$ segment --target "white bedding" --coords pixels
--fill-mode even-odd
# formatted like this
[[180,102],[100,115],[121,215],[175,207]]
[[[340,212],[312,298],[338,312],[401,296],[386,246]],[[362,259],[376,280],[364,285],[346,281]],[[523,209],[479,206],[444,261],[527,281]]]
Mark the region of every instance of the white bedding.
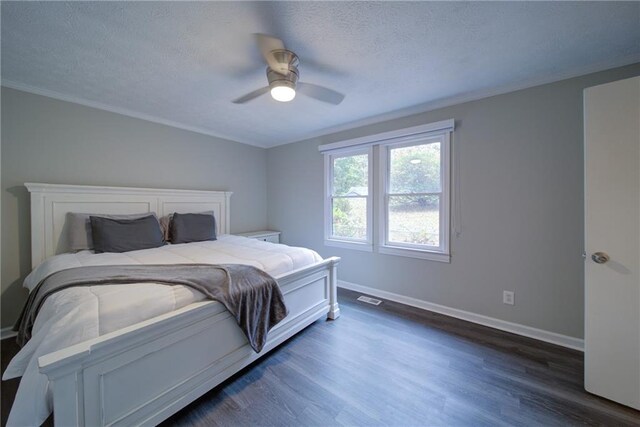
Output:
[[[11,361],[3,376],[3,380],[23,376],[8,421],[9,426],[41,425],[51,413],[52,405],[46,376],[39,373],[37,360],[41,356],[177,309],[205,298],[201,293],[188,287],[143,283],[70,288],[50,296],[43,305],[37,317],[30,340]],[[310,249],[290,247],[232,235],[222,235],[215,241],[181,244],[124,253],[111,253],[95,254],[90,251],[53,256],[42,263],[26,278],[24,284],[30,291],[43,279],[54,272],[75,267],[97,265],[209,263],[214,264],[240,264],[253,265],[276,277],[323,260],[318,254]]]

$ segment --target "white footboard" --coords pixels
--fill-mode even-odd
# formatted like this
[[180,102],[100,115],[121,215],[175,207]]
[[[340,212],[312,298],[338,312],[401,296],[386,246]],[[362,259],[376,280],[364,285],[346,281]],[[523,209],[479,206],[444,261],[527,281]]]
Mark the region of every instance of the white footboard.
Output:
[[340,259],[332,257],[314,265],[277,278],[282,290],[290,313],[285,319],[270,331],[267,343],[260,355],[253,352],[236,322],[220,303],[209,301],[197,303],[176,311],[44,356],[39,359],[40,371],[47,375],[52,385],[55,424],[60,426],[87,425],[154,425],[165,419],[324,315],[333,320],[338,317],[336,266]]

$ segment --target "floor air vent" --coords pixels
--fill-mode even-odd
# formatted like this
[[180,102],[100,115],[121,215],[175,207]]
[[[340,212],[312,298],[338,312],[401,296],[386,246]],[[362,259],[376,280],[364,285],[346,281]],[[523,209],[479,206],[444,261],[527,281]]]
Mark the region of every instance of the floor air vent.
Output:
[[377,299],[365,296],[361,296],[356,299],[359,301],[361,301],[369,304],[376,305],[376,306],[381,304],[383,302],[382,301]]

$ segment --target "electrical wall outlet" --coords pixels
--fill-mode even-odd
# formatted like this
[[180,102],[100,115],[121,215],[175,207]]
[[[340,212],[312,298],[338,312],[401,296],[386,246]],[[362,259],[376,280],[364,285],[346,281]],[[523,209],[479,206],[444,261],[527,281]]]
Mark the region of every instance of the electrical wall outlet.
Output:
[[513,305],[515,304],[515,299],[514,292],[512,291],[505,291],[507,290],[503,291],[503,302],[504,304]]

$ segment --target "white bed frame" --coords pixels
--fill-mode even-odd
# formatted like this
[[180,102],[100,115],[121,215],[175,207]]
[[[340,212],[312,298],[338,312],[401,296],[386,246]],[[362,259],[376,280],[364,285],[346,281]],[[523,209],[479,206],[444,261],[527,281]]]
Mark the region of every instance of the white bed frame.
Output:
[[[336,288],[337,284],[336,268],[340,258],[332,257],[277,278],[290,314],[270,331],[267,343],[259,355],[253,352],[236,322],[220,303],[212,301],[199,302],[155,318],[40,357],[39,362],[40,371],[48,376],[53,393],[54,423],[59,426],[90,425],[110,426],[154,425],[165,419],[315,321],[325,316],[332,320],[339,316]],[[100,213],[126,213],[155,212],[159,217],[174,212],[191,212],[214,211],[219,233],[230,233],[229,192],[83,186],[27,183],[31,198],[32,265],[36,267],[43,259],[66,250],[65,216],[69,212]]]

